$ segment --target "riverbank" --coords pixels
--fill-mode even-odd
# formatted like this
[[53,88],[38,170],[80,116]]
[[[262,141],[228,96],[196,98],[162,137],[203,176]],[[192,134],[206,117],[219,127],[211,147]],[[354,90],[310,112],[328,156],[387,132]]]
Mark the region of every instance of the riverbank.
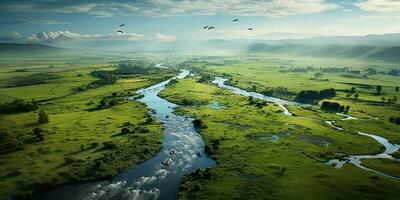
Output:
[[[323,122],[292,117],[283,115],[282,109],[271,103],[252,103],[245,97],[233,94],[225,90],[218,89],[215,85],[197,83],[195,79],[185,79],[167,87],[160,95],[172,102],[181,103],[186,102],[179,112],[200,119],[206,128],[201,128],[201,133],[217,162],[216,166],[210,170],[193,173],[185,177],[180,194],[180,199],[224,198],[228,199],[241,198],[301,199],[349,199],[355,196],[366,199],[374,199],[384,196],[388,199],[396,199],[399,194],[396,189],[400,185],[399,181],[394,180],[368,172],[351,165],[347,165],[339,170],[324,163],[332,158],[340,158],[347,154],[372,154],[381,152],[382,146],[370,138],[361,136],[349,131],[343,131],[337,130]],[[222,108],[217,110],[211,106],[213,102],[217,102]],[[342,118],[333,114],[322,114],[326,117]],[[199,102],[192,102],[182,99],[203,99]]]

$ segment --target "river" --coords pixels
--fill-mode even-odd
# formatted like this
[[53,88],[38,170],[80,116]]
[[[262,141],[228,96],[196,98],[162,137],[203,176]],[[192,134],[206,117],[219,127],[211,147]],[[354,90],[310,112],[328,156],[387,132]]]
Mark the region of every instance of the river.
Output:
[[86,200],[128,200],[150,199],[171,200],[176,199],[181,181],[183,176],[200,168],[205,169],[215,165],[215,161],[210,158],[204,151],[205,144],[193,125],[193,119],[189,117],[174,114],[174,109],[178,106],[159,97],[158,95],[172,79],[181,79],[187,77],[191,72],[183,70],[179,75],[173,78],[162,82],[145,89],[140,90],[136,93],[144,95],[139,101],[147,105],[150,110],[152,110],[152,114],[158,121],[162,123],[165,130],[161,151],[154,157],[140,164],[134,168],[107,181],[94,182],[79,184],[68,184],[37,195],[33,199],[48,200],[77,200],[81,199]]
[[[347,155],[343,160],[335,159],[330,160],[325,164],[333,166],[337,169],[341,169],[345,163],[353,164],[355,166],[361,169],[369,171],[386,177],[400,180],[400,177],[390,175],[367,167],[361,164],[363,159],[376,159],[380,158],[394,160],[399,160],[390,155],[400,150],[400,145],[390,143],[386,138],[379,136],[363,132],[357,131],[358,134],[363,136],[370,137],[385,147],[385,151],[381,153],[374,155]],[[307,105],[280,99],[273,97],[266,96],[258,93],[245,91],[239,88],[227,85],[224,83],[229,79],[225,79],[220,77],[216,77],[212,83],[217,84],[221,88],[227,89],[237,94],[246,96],[250,96],[272,102],[279,106],[283,109],[283,113],[288,116],[292,116],[292,113],[284,105],[296,105],[298,106]],[[340,127],[334,125],[335,121],[329,120],[321,120],[309,118],[301,116],[296,116],[303,119],[321,121],[319,122],[325,123],[336,130],[343,131],[344,129]],[[345,117],[341,120],[358,120],[358,118],[348,115],[337,113],[337,114]]]

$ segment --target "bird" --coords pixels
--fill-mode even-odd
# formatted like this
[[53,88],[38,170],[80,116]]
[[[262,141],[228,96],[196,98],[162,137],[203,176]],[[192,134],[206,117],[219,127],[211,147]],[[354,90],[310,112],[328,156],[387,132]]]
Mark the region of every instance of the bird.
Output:
[[239,20],[240,19],[235,19],[231,22],[238,22]]
[[125,26],[125,24],[121,24],[119,25],[120,27]]
[[208,27],[209,26],[205,26],[204,28],[203,26],[203,29],[207,29]]
[[121,33],[125,33],[121,30],[119,30],[115,32]]
[[248,28],[248,30],[253,31],[251,30],[255,30],[252,28]]
[[208,30],[215,29],[215,27],[214,26],[210,26],[209,28],[208,26]]

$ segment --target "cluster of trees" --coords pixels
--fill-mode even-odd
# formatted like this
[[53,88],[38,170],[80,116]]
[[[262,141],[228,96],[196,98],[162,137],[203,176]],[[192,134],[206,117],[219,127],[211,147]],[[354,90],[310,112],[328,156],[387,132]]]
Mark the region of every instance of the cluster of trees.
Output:
[[255,99],[253,96],[249,96],[248,99],[249,106],[250,105],[255,105],[256,107],[261,108],[265,106],[268,106],[267,102],[263,100],[259,99]]
[[336,90],[332,88],[328,88],[330,89],[324,89],[319,91],[313,90],[302,91],[296,96],[295,100],[301,102],[311,102],[322,99],[327,98],[331,98],[336,96]]
[[38,104],[33,100],[31,102],[27,102],[23,100],[14,100],[13,102],[9,102],[0,104],[0,113],[7,114],[18,113],[23,112],[27,112],[36,110],[38,108]]
[[0,154],[2,154],[17,150],[21,148],[23,144],[23,142],[19,137],[14,134],[10,134],[5,131],[0,129]]
[[386,73],[386,74],[396,76],[400,76],[400,69],[389,69],[391,70]]
[[320,72],[321,71],[325,73],[341,73],[349,71],[349,68],[346,67],[342,68],[332,67],[328,67],[326,68],[320,68]]
[[95,71],[91,73],[91,75],[99,79],[97,80],[95,80],[85,85],[81,86],[76,89],[79,91],[85,91],[91,89],[97,88],[102,86],[110,84],[114,84],[118,79],[118,76],[116,76],[107,71]]
[[337,113],[337,112],[342,113],[348,113],[350,106],[348,105],[346,106],[338,104],[340,103],[335,102],[324,101],[321,105],[321,109],[328,112],[332,112]]
[[400,125],[400,117],[390,117],[389,120],[390,122],[395,124]]
[[[388,98],[387,101],[389,103],[396,103],[397,101],[397,97],[395,96],[392,98]],[[382,102],[385,102],[386,100],[386,98],[382,96],[381,99]]]
[[149,74],[151,69],[152,69],[151,64],[138,62],[133,62],[135,63],[119,63],[118,66],[118,70],[117,68],[114,72],[113,70],[113,74],[118,75],[130,75],[145,74]]
[[293,66],[289,69],[285,70],[281,70],[278,72],[290,72],[301,73],[305,73],[309,71],[313,71],[317,70],[315,68],[311,66],[305,67],[293,67]]
[[377,69],[371,68],[369,68],[365,70],[368,73],[366,74],[372,75],[379,74],[383,74],[395,76],[400,76],[400,69],[396,68],[389,69],[389,71],[378,71]]

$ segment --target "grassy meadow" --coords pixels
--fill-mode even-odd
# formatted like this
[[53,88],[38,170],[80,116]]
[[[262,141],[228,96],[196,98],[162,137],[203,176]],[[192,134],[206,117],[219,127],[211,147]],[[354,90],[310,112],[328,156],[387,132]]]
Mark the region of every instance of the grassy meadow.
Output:
[[[348,163],[341,169],[337,169],[324,163],[333,158],[341,158],[347,155],[379,154],[385,148],[371,138],[360,136],[354,131],[362,131],[386,137],[390,142],[399,143],[400,126],[388,121],[390,116],[400,116],[399,103],[387,103],[380,100],[382,96],[391,97],[400,95],[394,88],[400,83],[400,77],[379,74],[363,76],[364,72],[355,77],[344,73],[325,73],[317,80],[311,79],[317,71],[309,72],[282,72],[290,67],[283,67],[278,64],[265,65],[264,60],[246,59],[239,61],[232,58],[209,58],[203,60],[198,59],[187,62],[185,66],[198,67],[206,71],[211,70],[211,74],[217,74],[231,78],[230,84],[251,91],[261,92],[266,89],[286,88],[284,93],[279,93],[274,96],[291,100],[302,90],[309,89],[321,90],[327,88],[333,88],[337,90],[336,96],[330,99],[322,99],[315,102],[317,104],[325,100],[339,102],[343,105],[350,105],[349,115],[359,118],[359,120],[342,120],[343,116],[322,111],[318,105],[301,107],[288,106],[289,110],[296,115],[316,119],[312,120],[282,115],[279,107],[269,103],[263,106],[249,102],[248,98],[230,93],[202,80],[203,73],[199,73],[197,77],[180,81],[169,85],[160,95],[170,101],[183,106],[177,111],[201,120],[205,125],[198,129],[206,143],[208,151],[217,162],[216,167],[206,170],[200,170],[185,177],[181,187],[180,199],[261,199],[394,199],[398,198],[399,181],[375,174],[358,168]],[[397,169],[400,165],[398,161],[373,159],[364,161],[365,166],[396,176],[400,176]],[[334,120],[335,126],[343,127],[344,131],[338,130],[319,120]],[[355,87],[359,97],[347,96],[351,87]],[[376,85],[382,85],[384,94],[375,94]],[[216,110],[212,105],[217,101],[222,108]]]
[[[125,97],[134,95],[138,89],[160,82],[174,75],[172,71],[159,74],[138,75],[119,79],[114,83],[91,88],[81,91],[76,89],[99,79],[90,73],[97,71],[110,71],[118,69],[112,59],[105,62],[101,60],[95,61],[82,59],[80,63],[72,65],[60,57],[58,62],[44,62],[32,60],[24,60],[16,61],[11,64],[6,63],[0,70],[0,95],[1,103],[12,102],[17,99],[29,102],[33,99],[39,108],[34,111],[0,114],[0,127],[2,134],[13,136],[6,139],[19,141],[13,149],[0,155],[0,199],[19,198],[30,198],[33,192],[69,182],[86,181],[95,179],[108,178],[133,167],[137,164],[152,157],[160,150],[163,135],[162,126],[151,117],[145,105],[138,102],[125,100]],[[47,111],[49,122],[42,124],[38,124],[38,113],[42,110]],[[98,107],[104,98],[111,106]],[[39,130],[41,137],[35,136],[35,129]]]

